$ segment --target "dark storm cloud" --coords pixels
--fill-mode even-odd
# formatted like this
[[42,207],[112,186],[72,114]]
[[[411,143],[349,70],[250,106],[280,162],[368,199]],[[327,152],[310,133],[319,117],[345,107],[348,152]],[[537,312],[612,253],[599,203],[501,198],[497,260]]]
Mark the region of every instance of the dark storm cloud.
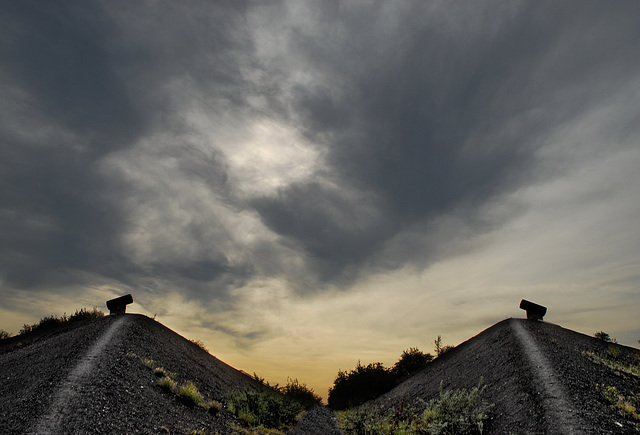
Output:
[[[239,1],[232,7],[221,2],[215,7],[194,3],[191,10],[174,8],[169,3],[146,9],[124,2],[3,2],[1,17],[3,102],[2,155],[0,166],[2,263],[0,272],[7,283],[20,288],[42,285],[66,285],[81,282],[87,274],[96,274],[131,284],[154,268],[139,267],[126,258],[121,241],[122,232],[128,224],[128,210],[123,209],[126,194],[136,194],[101,168],[101,159],[115,152],[131,148],[136,141],[158,128],[169,129],[178,144],[187,150],[190,146],[182,136],[189,133],[179,114],[171,113],[175,98],[162,87],[172,80],[206,81],[210,92],[202,97],[232,101],[228,87],[239,79],[232,60],[225,54],[233,39],[228,32],[242,6]],[[185,152],[177,159],[186,172],[205,172],[210,184],[224,183],[224,167]],[[174,271],[200,281],[223,274],[227,269],[223,261],[220,265],[203,262]],[[199,22],[203,29],[193,27]]]
[[142,126],[140,114],[133,110],[126,88],[118,77],[115,64],[108,51],[108,42],[113,36],[113,27],[105,18],[102,10],[97,3],[62,3],[50,5],[29,1],[6,3],[3,58],[4,64],[13,81],[13,86],[26,91],[34,104],[48,115],[59,128],[68,129],[83,137],[78,145],[95,155],[128,145],[132,137],[138,135]]
[[26,2],[14,2],[3,5],[3,78],[6,82],[4,108],[8,116],[2,135],[3,160],[1,164],[3,265],[8,283],[20,286],[26,286],[55,281],[67,283],[78,279],[63,272],[70,270],[91,270],[105,274],[122,274],[126,268],[118,252],[116,237],[123,213],[108,200],[105,190],[107,186],[94,165],[96,159],[110,151],[128,146],[143,128],[143,122],[130,103],[126,90],[118,78],[104,44],[110,32],[96,4],[86,3],[75,5]]
[[354,278],[353,271],[350,276],[336,276],[342,274],[355,264],[356,266],[365,257],[375,251],[379,242],[390,235],[390,230],[381,219],[376,219],[378,201],[364,197],[359,202],[358,193],[349,193],[316,183],[297,184],[282,190],[277,198],[261,198],[254,201],[253,205],[273,231],[293,239],[303,247],[310,269],[322,281],[336,282],[336,278]]
[[[1,16],[2,81],[0,187],[1,266],[7,283],[19,287],[79,282],[91,273],[132,285],[187,287],[196,295],[243,283],[251,277],[262,274],[292,282],[306,275],[320,282],[348,282],[373,269],[427,264],[443,255],[444,236],[428,234],[446,227],[451,237],[471,237],[501,222],[488,222],[477,212],[488,202],[554,171],[537,167],[536,153],[553,132],[638,76],[640,29],[636,3],[556,2],[327,2],[190,2],[188,7],[176,2],[19,2],[3,2]],[[242,190],[228,160],[237,139],[265,119],[305,139],[319,156],[313,176],[281,186],[274,195]],[[275,235],[244,234],[246,227],[237,223],[247,216],[258,217]],[[300,255],[304,270],[293,271],[289,259]],[[405,241],[408,249],[390,246]],[[453,224],[441,221],[454,215]]]
[[[295,28],[292,46],[306,67],[327,79],[316,87],[296,91],[293,107],[308,139],[324,142],[328,151],[327,159],[335,184],[368,193],[377,199],[371,225],[362,214],[358,218],[365,223],[356,231],[347,228],[361,204],[357,198],[334,201],[335,192],[312,183],[291,186],[274,197],[260,199],[257,207],[268,226],[295,240],[320,264],[324,274],[338,276],[347,268],[368,263],[381,245],[411,225],[423,225],[453,211],[461,221],[460,233],[466,237],[491,225],[476,217],[479,208],[492,198],[515,190],[536,177],[535,154],[550,132],[605,98],[612,89],[634,77],[638,70],[637,56],[630,56],[640,41],[636,4],[622,2],[610,8],[597,3],[541,2],[467,4],[456,9],[449,4],[419,2],[381,39],[385,16],[373,7],[340,8],[333,6],[314,12],[321,29],[307,35],[304,28]],[[402,265],[418,252],[408,248],[404,255],[385,261],[385,265]],[[441,249],[424,246],[417,262],[429,262]],[[341,213],[330,213],[331,207],[341,207]],[[613,73],[607,81],[601,76]],[[350,29],[345,34],[335,29]]]

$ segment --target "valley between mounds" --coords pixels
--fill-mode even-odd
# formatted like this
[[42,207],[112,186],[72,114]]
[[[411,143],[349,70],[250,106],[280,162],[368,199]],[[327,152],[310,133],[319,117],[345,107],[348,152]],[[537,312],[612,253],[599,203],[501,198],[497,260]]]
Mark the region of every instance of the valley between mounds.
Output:
[[[183,434],[197,429],[209,433],[238,433],[243,424],[227,411],[212,417],[198,407],[188,408],[158,387],[156,378],[144,362],[150,360],[172,372],[181,380],[192,380],[208,400],[224,401],[227,393],[258,384],[252,377],[227,365],[188,340],[148,317],[130,314],[82,322],[44,333],[31,333],[3,340],[0,344],[0,434],[42,433],[171,433]],[[433,361],[423,370],[368,405],[384,410],[419,398],[426,401],[438,397],[440,389],[473,388],[482,379],[486,389],[483,397],[493,405],[485,432],[497,434],[563,434],[568,433],[611,434],[638,433],[632,420],[624,417],[603,398],[602,386],[612,387],[628,397],[640,394],[640,379],[635,375],[614,370],[594,359],[594,355],[612,355],[612,344],[549,323],[508,319],[490,327]],[[338,434],[333,415],[326,407],[308,411],[291,434]],[[615,345],[616,360],[637,365],[640,359],[638,349]]]

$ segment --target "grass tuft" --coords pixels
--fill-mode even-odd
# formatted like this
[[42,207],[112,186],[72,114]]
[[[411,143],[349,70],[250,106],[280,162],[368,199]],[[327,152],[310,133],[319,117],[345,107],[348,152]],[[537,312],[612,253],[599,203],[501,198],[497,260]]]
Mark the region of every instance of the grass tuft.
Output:
[[158,381],[158,386],[159,384],[160,388],[168,392],[174,393],[177,389],[177,383],[172,379],[167,376],[162,378]]
[[617,410],[620,415],[629,420],[632,420],[636,428],[640,429],[640,394],[636,394],[635,396],[628,396],[626,397],[613,386],[606,386],[603,384],[596,384],[596,387],[604,399],[613,409]]
[[207,411],[210,415],[215,416],[219,414],[222,410],[222,406],[221,403],[215,400],[211,400],[213,401],[206,402],[203,406]]
[[600,354],[590,351],[582,351],[581,354],[596,364],[602,365],[608,368],[618,375],[627,374],[637,377],[640,377],[640,365],[629,364],[619,360],[618,359],[620,355],[619,347],[616,346],[617,351],[612,352],[610,348],[607,354]]
[[186,405],[192,407],[199,404],[203,399],[202,395],[198,390],[194,383],[189,381],[179,386],[176,393],[181,402]]
[[209,352],[204,343],[202,340],[194,339],[190,339],[189,341],[194,344],[201,349],[207,352]]
[[167,370],[162,367],[156,367],[153,372],[154,372],[154,375],[161,378],[164,377],[168,376],[168,374]]

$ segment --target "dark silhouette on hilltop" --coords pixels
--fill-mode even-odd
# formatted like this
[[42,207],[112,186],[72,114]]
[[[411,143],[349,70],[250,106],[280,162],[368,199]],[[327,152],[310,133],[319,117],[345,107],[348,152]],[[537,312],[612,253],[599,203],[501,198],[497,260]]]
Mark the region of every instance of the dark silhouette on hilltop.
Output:
[[531,320],[542,321],[547,311],[547,308],[529,301],[522,299],[520,304],[520,308],[526,311],[527,315],[527,319]]
[[126,310],[126,306],[133,303],[133,299],[131,293],[123,296],[109,300],[106,303],[107,307],[110,311],[110,315],[125,314]]

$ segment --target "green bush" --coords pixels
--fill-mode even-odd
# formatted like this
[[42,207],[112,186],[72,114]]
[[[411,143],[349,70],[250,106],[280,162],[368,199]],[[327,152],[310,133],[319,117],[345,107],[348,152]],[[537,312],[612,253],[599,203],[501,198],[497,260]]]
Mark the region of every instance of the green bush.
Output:
[[8,332],[4,330],[0,330],[0,340],[2,340],[7,339],[11,337],[11,333]]
[[433,356],[431,354],[422,352],[418,349],[413,347],[406,350],[404,350],[399,360],[395,364],[392,370],[399,378],[405,377],[424,368],[433,360]]
[[594,337],[606,342],[610,342],[612,341],[609,334],[603,331],[599,331],[594,334]]
[[366,366],[361,365],[359,360],[356,368],[348,372],[340,370],[328,395],[328,405],[333,409],[338,410],[359,405],[367,401],[375,398],[388,391],[396,385],[396,375],[390,370],[386,368],[380,363],[371,363]]
[[338,419],[338,424],[343,433],[350,435],[374,435],[393,432],[387,430],[389,427],[388,420],[390,415],[382,415],[375,409],[365,405],[360,407],[337,413]]
[[463,389],[447,391],[441,389],[439,398],[426,404],[420,398],[411,403],[398,403],[391,409],[384,411],[379,408],[366,405],[338,413],[338,423],[343,432],[348,435],[411,435],[415,434],[450,435],[482,434],[488,413],[492,406],[480,398],[485,388],[480,385],[469,390]]
[[387,435],[391,434],[398,435],[425,434],[427,433],[421,425],[421,416],[426,404],[422,400],[418,399],[414,403],[408,404],[403,402],[396,404],[393,408],[386,411],[370,405],[366,405],[346,411],[338,413],[338,423],[340,428],[345,434],[352,435]]
[[279,391],[287,397],[301,404],[306,410],[314,406],[320,405],[322,400],[320,396],[316,395],[313,390],[309,388],[304,384],[300,383],[297,379],[288,379],[288,383],[283,387],[279,388]]
[[57,327],[67,322],[68,320],[65,313],[62,317],[58,317],[54,315],[48,316],[43,318],[37,323],[31,324],[33,325],[24,324],[22,329],[19,331],[19,335],[21,335],[38,330],[49,330]]
[[438,335],[436,340],[434,340],[434,345],[435,345],[434,349],[436,353],[437,358],[438,357],[450,351],[456,347],[449,345],[443,345],[441,335]]
[[295,424],[298,416],[304,409],[302,405],[295,401],[273,390],[264,389],[260,391],[250,390],[245,390],[230,394],[227,398],[229,411],[238,418],[244,421],[251,426],[262,426],[267,428],[282,429],[287,428]]
[[79,321],[90,319],[98,319],[104,317],[105,313],[95,307],[91,310],[84,308],[78,310],[68,318],[70,322]]
[[464,389],[454,390],[444,390],[441,382],[440,397],[429,404],[422,417],[422,424],[428,428],[428,433],[432,435],[465,434],[482,434],[485,422],[488,418],[488,412],[492,406],[480,398],[486,387],[482,385],[482,380],[479,385],[469,390]]
[[[416,348],[409,348],[402,353],[399,359],[391,369],[387,369],[379,362],[362,366],[359,360],[355,369],[348,372],[339,370],[333,386],[329,391],[328,404],[333,410],[339,410],[359,405],[378,396],[387,392],[409,375],[426,367],[434,359],[431,354],[422,352]],[[436,341],[437,350],[441,353],[445,352],[450,346],[441,347],[441,336]]]
[[60,318],[54,315],[43,317],[38,323],[30,324],[24,324],[22,329],[19,331],[19,335],[21,335],[38,330],[48,330],[53,329],[70,322],[75,322],[90,319],[94,319],[104,317],[104,313],[95,307],[91,310],[84,308],[78,310],[68,318],[65,312]]

